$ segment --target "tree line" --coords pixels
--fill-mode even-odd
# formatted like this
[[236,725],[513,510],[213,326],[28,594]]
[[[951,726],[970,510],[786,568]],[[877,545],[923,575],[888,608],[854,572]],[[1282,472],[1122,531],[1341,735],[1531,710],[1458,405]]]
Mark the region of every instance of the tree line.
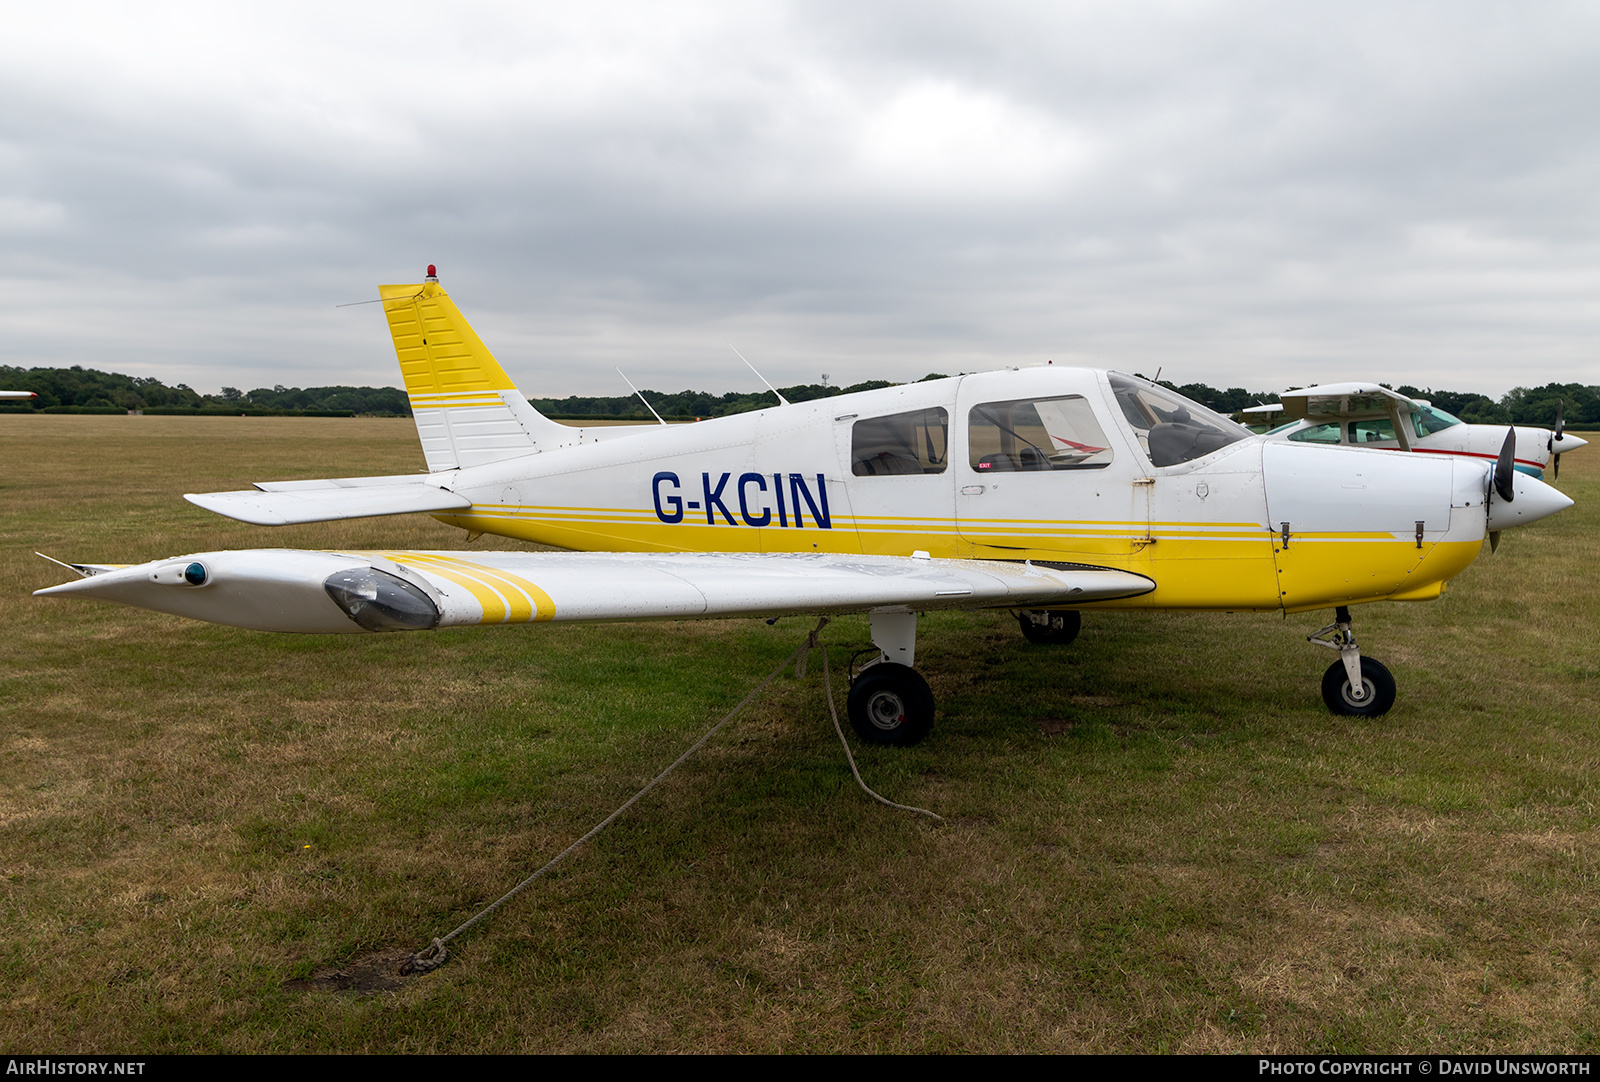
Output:
[[[247,391],[225,386],[218,395],[202,394],[181,383],[169,386],[154,378],[130,376],[81,367],[28,369],[0,365],[0,388],[34,391],[38,398],[0,404],[0,410],[62,412],[228,413],[369,416],[411,416],[407,394],[399,388],[336,386],[305,388],[278,386]],[[1423,400],[1470,423],[1552,425],[1559,400],[1568,423],[1600,423],[1600,386],[1550,383],[1538,388],[1517,387],[1497,400],[1478,393],[1399,385],[1396,391]],[[773,392],[646,391],[642,394],[664,419],[678,421],[724,416],[778,405]],[[529,399],[542,414],[564,420],[653,420],[638,395]],[[1221,413],[1231,414],[1250,406],[1278,401],[1278,393],[1160,380],[1160,384]],[[778,388],[786,400],[798,402],[893,386],[889,381],[873,380],[842,387],[819,384],[802,384]],[[946,378],[943,374],[931,373],[918,382]]]
[[168,386],[156,378],[137,377],[74,366],[67,368],[23,368],[0,365],[0,389],[33,391],[35,399],[3,403],[9,411],[78,412],[121,412],[136,410],[148,413],[291,414],[318,415],[411,416],[406,392],[395,388],[336,386],[309,388],[273,387],[247,391],[225,386],[218,395],[200,394],[184,383]]

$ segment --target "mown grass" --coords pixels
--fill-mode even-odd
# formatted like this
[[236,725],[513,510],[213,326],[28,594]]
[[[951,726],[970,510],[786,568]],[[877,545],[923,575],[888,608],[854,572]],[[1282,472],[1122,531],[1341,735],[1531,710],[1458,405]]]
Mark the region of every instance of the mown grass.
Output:
[[[1434,603],[1357,609],[1362,645],[1397,672],[1400,703],[1381,721],[1330,717],[1316,691],[1330,655],[1302,641],[1323,616],[1089,615],[1080,641],[1064,650],[1028,646],[1004,614],[924,617],[918,655],[942,705],[936,733],[913,750],[856,749],[865,773],[886,795],[945,814],[944,827],[871,804],[856,792],[827,721],[815,664],[804,682],[789,677],[608,834],[464,939],[445,968],[382,993],[303,991],[305,980],[380,952],[413,951],[454,926],[619,804],[793,648],[809,625],[802,620],[581,626],[328,638],[255,635],[115,607],[29,598],[63,574],[30,554],[119,562],[223,547],[462,547],[465,535],[421,517],[263,531],[191,508],[179,495],[274,478],[406,472],[422,465],[409,421],[3,416],[0,537],[0,1045],[7,1051],[1595,1051],[1597,678],[1595,568],[1600,455],[1570,455],[1561,482],[1579,507],[1507,537]],[[848,618],[828,627],[837,672],[866,625]]]

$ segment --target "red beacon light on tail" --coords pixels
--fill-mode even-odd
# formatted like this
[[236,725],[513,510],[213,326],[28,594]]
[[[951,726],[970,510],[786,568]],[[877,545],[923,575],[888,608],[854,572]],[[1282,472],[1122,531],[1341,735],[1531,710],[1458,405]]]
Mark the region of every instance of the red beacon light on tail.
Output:
[[430,282],[437,282],[438,278],[437,273],[436,266],[431,264],[427,266],[426,280]]

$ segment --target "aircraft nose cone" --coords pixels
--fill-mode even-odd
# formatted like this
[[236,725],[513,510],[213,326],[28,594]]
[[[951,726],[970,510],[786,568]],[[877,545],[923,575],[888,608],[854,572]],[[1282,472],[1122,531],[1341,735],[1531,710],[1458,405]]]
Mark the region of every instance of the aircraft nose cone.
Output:
[[1570,432],[1564,432],[1561,438],[1553,442],[1553,450],[1557,453],[1568,453],[1588,445],[1588,441],[1577,436]]
[[1514,473],[1514,497],[1509,503],[1496,495],[1491,497],[1487,529],[1492,532],[1529,524],[1573,506],[1574,501],[1555,488],[1526,474]]

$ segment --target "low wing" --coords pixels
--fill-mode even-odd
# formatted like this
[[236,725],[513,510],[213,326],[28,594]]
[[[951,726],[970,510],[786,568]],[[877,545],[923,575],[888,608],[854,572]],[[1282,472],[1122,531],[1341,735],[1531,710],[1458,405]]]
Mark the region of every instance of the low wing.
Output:
[[1349,382],[1323,385],[1284,392],[1280,396],[1282,408],[1289,419],[1330,419],[1372,415],[1388,415],[1393,408],[1405,413],[1417,409],[1422,403],[1374,383]]
[[402,475],[396,476],[257,483],[252,490],[184,495],[186,500],[209,511],[252,524],[273,526],[421,512],[429,512],[470,508],[471,500],[433,484],[424,475]]
[[318,633],[421,629],[565,620],[592,621],[870,611],[874,610],[1064,606],[1140,595],[1156,588],[1152,579],[1124,571],[1086,566],[823,554],[677,554],[405,551],[338,553],[280,549],[203,553],[109,571],[38,591],[37,595],[109,600],[211,622],[260,630]]

